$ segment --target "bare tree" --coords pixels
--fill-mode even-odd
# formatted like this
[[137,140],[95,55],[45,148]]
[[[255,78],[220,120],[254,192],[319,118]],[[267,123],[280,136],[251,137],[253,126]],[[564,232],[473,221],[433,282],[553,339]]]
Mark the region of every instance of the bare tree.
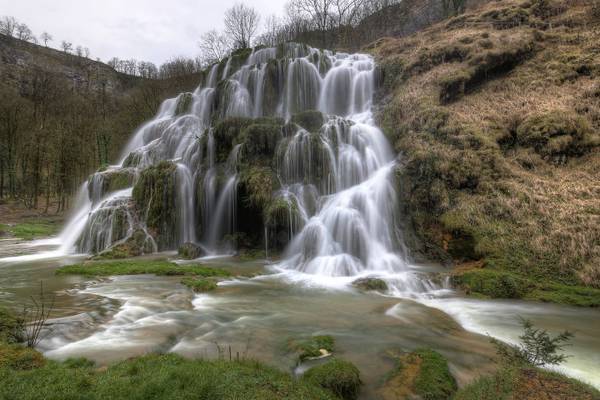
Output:
[[79,45],[80,46],[77,46],[75,51],[77,56],[79,57],[83,57],[83,47]]
[[83,50],[83,54],[85,58],[90,58],[90,49],[88,47],[84,47]]
[[275,46],[281,42],[286,40],[281,40],[283,26],[279,19],[276,15],[272,15],[267,17],[264,24],[264,29],[263,33],[258,40],[261,45],[270,46],[270,47]]
[[45,46],[48,47],[48,42],[51,42],[53,39],[52,35],[46,32],[43,32],[40,36],[40,38],[44,43]]
[[21,24],[17,24],[15,28],[16,32],[16,37],[21,40],[28,41],[30,41],[33,37],[31,29],[26,25],[26,24],[22,23]]
[[73,46],[71,42],[68,42],[63,40],[61,43],[61,47],[65,53],[70,53],[72,50]]
[[226,35],[215,30],[211,30],[201,35],[201,37],[198,43],[201,53],[201,60],[205,67],[219,61],[227,57],[231,50],[231,44]]
[[246,6],[242,3],[238,3],[226,11],[224,20],[225,26],[225,31],[233,43],[234,46],[238,48],[249,48],[252,44],[252,40],[257,31],[260,18],[257,12],[252,8]]
[[15,31],[18,24],[17,20],[13,17],[9,16],[4,16],[0,22],[0,33],[10,37],[14,37]]
[[327,30],[331,27],[332,19],[332,9],[334,0],[291,0],[288,7],[288,14],[292,14],[304,17],[306,18],[314,24],[314,29],[321,32],[323,46],[327,46]]

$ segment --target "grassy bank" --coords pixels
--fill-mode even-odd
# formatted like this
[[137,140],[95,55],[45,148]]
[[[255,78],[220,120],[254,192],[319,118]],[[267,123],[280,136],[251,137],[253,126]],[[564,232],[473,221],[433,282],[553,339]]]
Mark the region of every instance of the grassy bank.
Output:
[[482,298],[519,299],[556,303],[586,307],[600,307],[600,289],[591,288],[579,285],[567,285],[549,282],[545,280],[534,280],[512,272],[488,268],[478,268],[464,271],[460,270],[452,275],[452,283],[462,289],[469,295]]
[[288,374],[254,361],[218,361],[188,360],[175,355],[149,355],[140,358],[129,360],[104,368],[98,368],[92,363],[81,360],[72,360],[62,363],[47,360],[43,366],[22,363],[23,368],[12,368],[0,363],[0,398],[25,400],[44,399],[116,399],[132,400],[161,399],[183,399],[187,398],[213,400],[245,399],[268,400],[290,399],[305,400],[318,400],[337,399],[332,394],[307,380],[295,380]]
[[[450,263],[483,260],[486,269],[505,272],[513,279],[536,284],[521,297],[571,304],[596,304],[597,300],[579,300],[584,287],[600,289],[599,211],[600,184],[600,56],[596,48],[600,38],[592,2],[576,2],[567,6],[563,2],[550,0],[488,2],[489,3],[409,37],[381,39],[369,48],[381,66],[380,124],[402,158],[396,176],[407,240],[414,252]],[[582,297],[598,296],[591,291]]]
[[13,237],[25,240],[30,240],[47,237],[57,234],[61,228],[60,222],[50,218],[28,218],[21,222],[13,224],[0,224],[0,236],[6,236]]
[[224,269],[204,266],[195,264],[189,265],[180,265],[170,262],[162,260],[117,260],[113,261],[93,261],[82,264],[78,264],[61,267],[55,273],[62,275],[103,276],[130,275],[151,274],[165,276],[186,276],[209,277],[225,277],[231,274]]
[[561,374],[531,367],[514,367],[510,368],[502,368],[494,375],[482,377],[471,384],[459,390],[452,400],[510,400],[514,399],[525,400],[569,400],[573,399],[582,400],[595,400],[600,399],[600,392],[593,388],[579,381],[567,377]]

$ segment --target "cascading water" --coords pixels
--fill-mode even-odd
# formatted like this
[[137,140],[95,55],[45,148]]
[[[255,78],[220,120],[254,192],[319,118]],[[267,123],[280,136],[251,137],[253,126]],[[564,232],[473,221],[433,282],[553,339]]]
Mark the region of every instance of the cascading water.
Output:
[[[120,164],[90,177],[90,198],[82,200],[81,209],[63,236],[66,242],[63,247],[84,252],[103,251],[124,240],[135,230],[136,218],[129,218],[130,225],[115,229],[115,214],[137,212],[142,228],[149,219],[149,204],[132,204],[131,182],[119,188],[102,183],[116,171],[128,170],[136,183],[145,171],[167,161],[175,166],[171,169],[163,166],[161,174],[148,190],[148,203],[174,199],[175,238],[166,242],[175,245],[196,241],[213,254],[223,250],[223,238],[236,233],[239,211],[238,188],[245,172],[238,165],[239,159],[245,159],[246,148],[255,146],[257,140],[219,131],[216,126],[225,119],[253,118],[261,135],[264,117],[283,118],[271,167],[278,187],[274,188],[270,196],[285,208],[277,215],[286,220],[285,229],[290,243],[278,268],[325,276],[352,276],[370,272],[398,272],[406,269],[401,240],[396,224],[396,196],[393,181],[394,155],[384,135],[374,124],[371,109],[375,86],[375,62],[369,55],[333,53],[295,44],[290,44],[277,48],[260,49],[244,56],[236,54],[207,71],[204,81],[193,93],[184,93],[163,103],[154,119],[140,127],[127,147]],[[315,127],[295,120],[295,116],[304,112],[318,113],[320,120]],[[268,252],[270,225],[265,222],[258,235]],[[149,225],[143,232],[157,235]]]

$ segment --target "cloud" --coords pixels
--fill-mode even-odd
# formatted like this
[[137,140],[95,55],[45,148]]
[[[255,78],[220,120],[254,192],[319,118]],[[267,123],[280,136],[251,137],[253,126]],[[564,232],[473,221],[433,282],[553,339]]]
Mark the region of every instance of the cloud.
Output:
[[[10,15],[27,24],[38,37],[44,30],[54,36],[54,40],[51,45],[58,48],[62,40],[70,41],[76,46],[81,45],[90,49],[92,57],[98,57],[105,61],[113,57],[125,59],[133,58],[150,61],[159,64],[174,56],[194,56],[198,53],[197,42],[201,33],[213,29],[222,29],[222,21],[225,10],[235,4],[237,0],[93,0],[51,0],[0,0],[0,8],[2,15]],[[274,13],[281,13],[285,2],[281,0],[250,0],[243,3],[257,9],[263,18]]]

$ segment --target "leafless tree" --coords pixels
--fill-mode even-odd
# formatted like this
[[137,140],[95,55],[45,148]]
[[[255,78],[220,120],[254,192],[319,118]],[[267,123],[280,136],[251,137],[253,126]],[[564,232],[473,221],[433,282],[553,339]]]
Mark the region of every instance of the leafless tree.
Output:
[[65,53],[69,53],[71,52],[73,48],[73,44],[70,42],[64,41],[64,39],[61,43],[61,47]]
[[79,45],[80,46],[77,46],[75,51],[77,56],[79,57],[83,57],[83,47]]
[[261,45],[270,46],[270,47],[275,46],[281,42],[286,40],[281,40],[283,26],[279,19],[276,15],[272,15],[267,17],[264,24],[264,29],[263,34],[259,37],[258,41]]
[[15,29],[16,31],[16,35],[18,39],[26,41],[30,41],[33,37],[31,29],[25,24],[21,23],[16,25]]
[[0,22],[0,33],[10,37],[14,37],[16,28],[18,24],[17,20],[13,17],[9,16],[4,16]]
[[83,50],[83,54],[85,58],[89,58],[90,56],[90,49],[88,47],[84,47]]
[[240,48],[249,48],[252,44],[252,40],[256,33],[258,28],[260,18],[259,15],[255,9],[246,6],[242,3],[238,3],[226,11],[224,21],[226,34],[227,34],[235,47]]
[[203,34],[202,35],[198,43],[201,53],[201,60],[205,67],[219,61],[227,57],[231,50],[231,43],[226,35],[215,30],[211,30]]
[[46,32],[43,32],[40,36],[40,38],[44,43],[45,46],[48,47],[48,42],[51,42],[53,39],[52,35]]

